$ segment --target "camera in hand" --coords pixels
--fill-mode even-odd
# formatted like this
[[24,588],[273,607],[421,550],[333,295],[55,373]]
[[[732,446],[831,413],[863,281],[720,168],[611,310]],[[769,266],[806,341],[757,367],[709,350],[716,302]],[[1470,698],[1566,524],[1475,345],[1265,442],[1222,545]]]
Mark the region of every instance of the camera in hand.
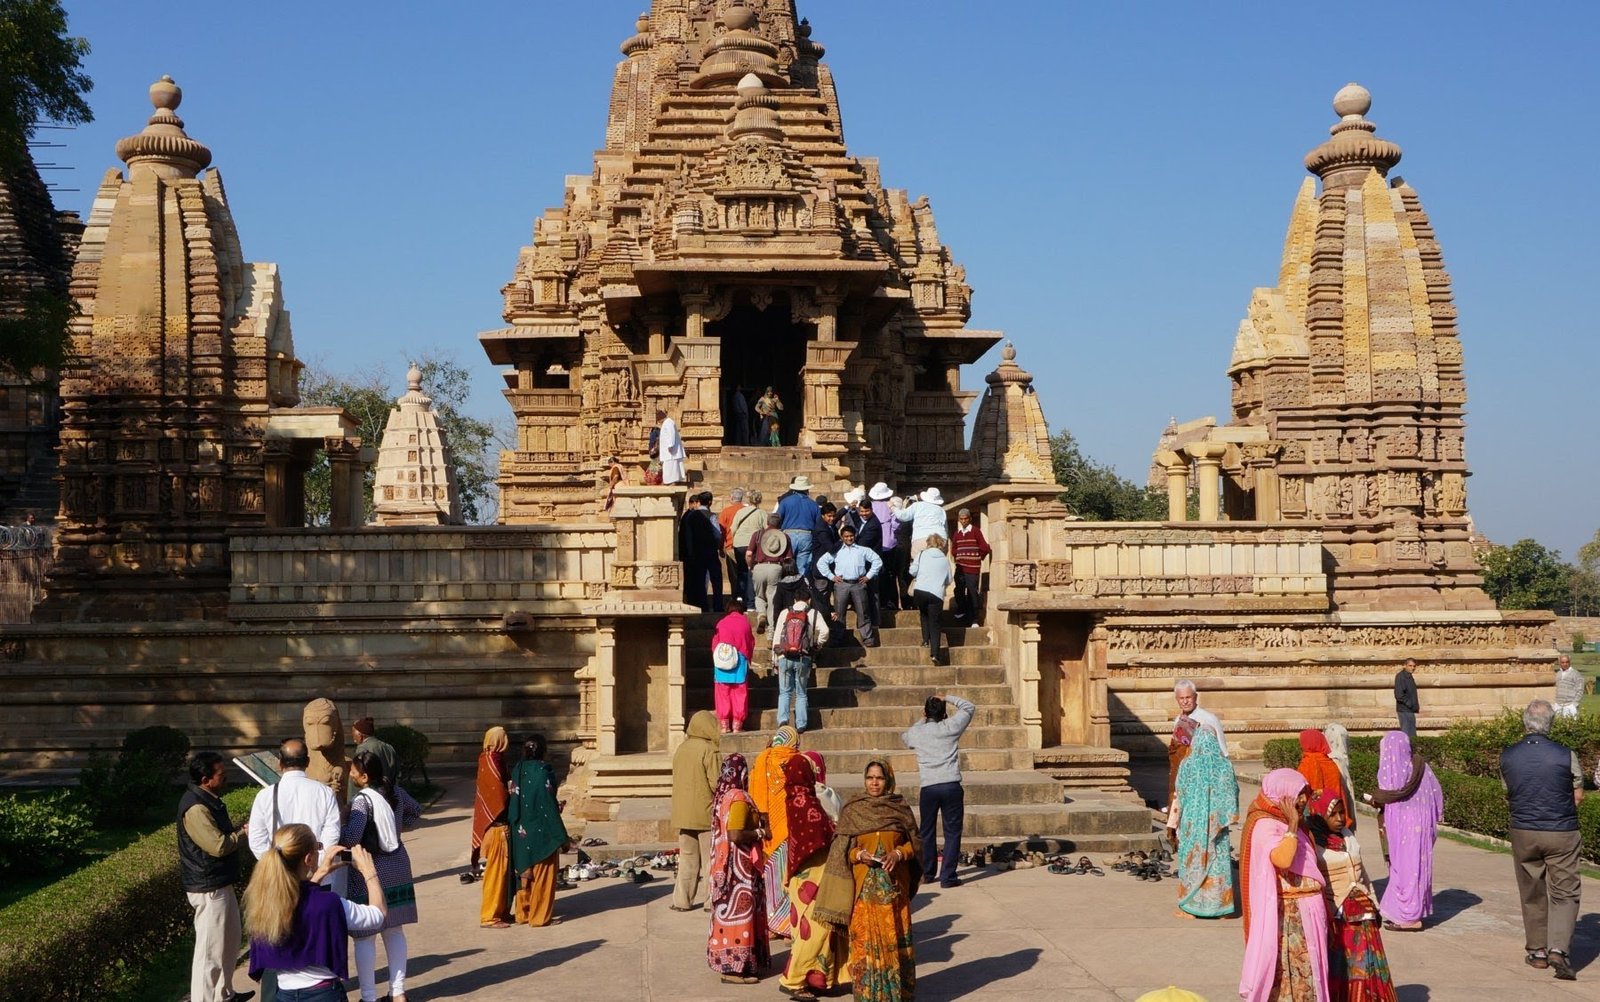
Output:
[[338,860],[345,863],[351,863],[353,860],[352,852],[348,849],[340,851],[337,855]]

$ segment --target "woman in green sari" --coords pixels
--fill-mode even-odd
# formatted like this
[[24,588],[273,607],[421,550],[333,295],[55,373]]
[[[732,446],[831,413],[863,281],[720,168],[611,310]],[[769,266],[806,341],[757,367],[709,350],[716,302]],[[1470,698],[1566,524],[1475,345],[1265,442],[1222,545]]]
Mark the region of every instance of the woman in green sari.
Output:
[[1201,727],[1178,771],[1174,798],[1167,824],[1170,833],[1175,832],[1179,893],[1179,917],[1219,918],[1233,916],[1237,905],[1229,832],[1238,815],[1238,787],[1231,763],[1223,754],[1214,732]]
[[569,841],[556,798],[553,774],[544,761],[546,742],[542,736],[534,735],[524,743],[522,760],[512,772],[509,784],[508,819],[511,863],[515,882],[513,905],[516,921],[533,926],[545,926],[551,923],[560,853]]

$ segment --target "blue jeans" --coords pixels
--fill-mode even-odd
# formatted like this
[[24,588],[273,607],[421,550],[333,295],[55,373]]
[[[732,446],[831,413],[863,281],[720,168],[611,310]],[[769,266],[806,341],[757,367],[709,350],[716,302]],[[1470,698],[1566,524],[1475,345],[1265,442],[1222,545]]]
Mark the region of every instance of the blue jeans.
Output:
[[798,572],[802,578],[809,578],[812,564],[812,533],[804,530],[785,530],[786,535],[790,541]]
[[806,729],[808,721],[808,703],[807,688],[809,684],[813,663],[811,656],[799,656],[779,655],[777,663],[777,671],[779,687],[777,714],[778,727],[788,723],[791,692],[794,700],[794,716],[796,728],[802,731]]
[[322,987],[299,989],[277,989],[277,1002],[344,1002],[346,995],[340,983],[336,981]]
[[937,875],[942,885],[951,885],[955,879],[964,823],[964,790],[960,782],[947,782],[921,788],[919,797],[920,831],[922,846],[924,880],[930,882],[934,879],[936,862],[939,851],[935,838],[937,829],[936,814],[942,814],[944,839],[943,858]]

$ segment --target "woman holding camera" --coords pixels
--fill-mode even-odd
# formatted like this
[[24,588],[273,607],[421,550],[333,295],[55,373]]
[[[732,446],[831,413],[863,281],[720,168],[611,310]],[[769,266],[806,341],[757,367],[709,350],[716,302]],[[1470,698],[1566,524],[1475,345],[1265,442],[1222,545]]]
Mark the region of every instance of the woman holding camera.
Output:
[[269,969],[277,974],[277,1002],[344,1002],[343,981],[348,975],[348,938],[373,934],[383,927],[386,914],[385,897],[372,856],[358,845],[349,850],[350,862],[361,876],[370,905],[343,900],[319,882],[332,871],[346,864],[339,858],[342,848],[334,845],[322,853],[309,826],[291,823],[275,830],[269,850],[259,859],[244,895],[244,925],[251,939],[249,975],[258,982]]

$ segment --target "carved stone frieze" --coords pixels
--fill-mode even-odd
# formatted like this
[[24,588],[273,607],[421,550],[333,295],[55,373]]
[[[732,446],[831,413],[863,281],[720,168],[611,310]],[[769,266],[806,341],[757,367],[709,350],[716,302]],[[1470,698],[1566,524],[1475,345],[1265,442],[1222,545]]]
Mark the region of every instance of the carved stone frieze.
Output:
[[1336,625],[1191,626],[1111,627],[1108,643],[1116,651],[1163,651],[1229,649],[1260,650],[1325,647],[1411,647],[1543,648],[1549,645],[1548,626],[1509,624],[1432,623],[1383,625]]

